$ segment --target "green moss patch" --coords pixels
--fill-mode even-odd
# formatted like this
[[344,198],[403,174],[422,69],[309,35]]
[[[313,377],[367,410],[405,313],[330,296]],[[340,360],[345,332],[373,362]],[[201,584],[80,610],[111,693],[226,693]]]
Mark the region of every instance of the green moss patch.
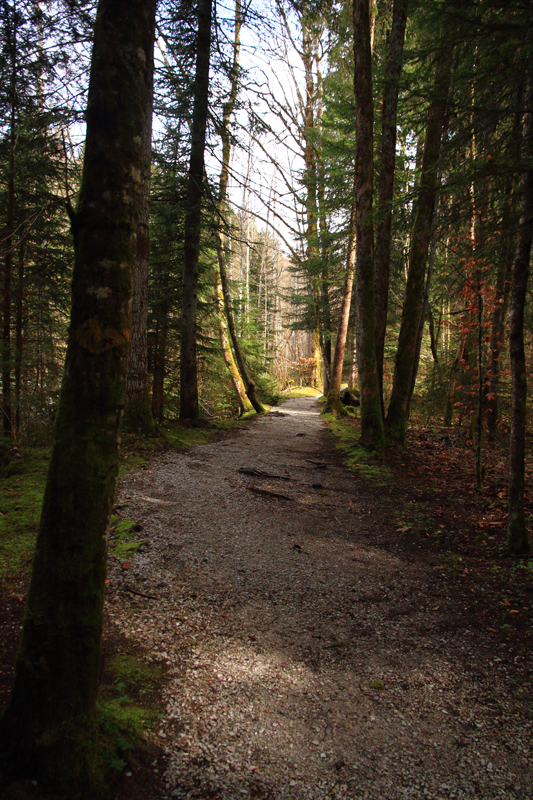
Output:
[[161,666],[156,663],[147,661],[145,657],[132,655],[128,653],[118,653],[111,659],[107,665],[107,669],[114,681],[114,685],[129,692],[135,691],[142,694],[153,689],[154,685],[156,685],[161,676]]
[[10,461],[0,472],[0,577],[5,579],[27,571],[31,563],[38,528],[50,454],[50,448],[39,448],[25,451]]
[[125,769],[134,763],[139,753],[148,746],[145,736],[146,731],[155,723],[161,712],[159,701],[159,689],[162,672],[162,667],[145,654],[117,652],[106,663],[100,688],[96,712],[98,735],[99,760],[111,780]]
[[309,397],[318,397],[322,396],[322,392],[312,387],[300,387],[289,390],[289,392],[283,395],[282,400],[294,398]]
[[344,463],[354,472],[378,487],[388,486],[391,480],[391,470],[383,463],[382,454],[377,451],[370,451],[359,444],[360,427],[358,421],[349,416],[336,418],[332,415],[326,414],[324,418],[337,441],[337,446],[343,450],[345,454]]
[[140,549],[143,545],[147,544],[146,540],[139,539],[138,535],[143,527],[133,520],[122,518],[116,513],[111,516],[108,549],[110,555],[114,555],[118,558],[123,558]]

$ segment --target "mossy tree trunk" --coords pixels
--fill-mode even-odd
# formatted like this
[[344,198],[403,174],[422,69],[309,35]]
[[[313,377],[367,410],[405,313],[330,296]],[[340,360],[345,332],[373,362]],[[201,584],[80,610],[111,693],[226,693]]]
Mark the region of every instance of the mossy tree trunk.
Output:
[[464,319],[457,350],[450,372],[450,376],[448,384],[447,395],[447,399],[444,416],[443,424],[447,427],[452,425],[453,417],[453,412],[455,400],[455,393],[458,381],[458,377],[468,344],[469,327],[469,319]]
[[341,416],[347,414],[340,400],[340,391],[350,314],[351,302],[356,261],[356,212],[355,200],[352,204],[348,244],[347,263],[342,298],[339,322],[329,388],[327,394],[327,400],[323,412]]
[[431,235],[432,222],[438,189],[438,164],[443,128],[445,124],[453,53],[453,47],[440,47],[436,68],[432,101],[428,114],[416,211],[412,232],[407,281],[397,348],[392,391],[387,414],[387,427],[392,437],[401,444],[405,444],[410,395],[416,359],[417,339],[422,308],[427,258]]
[[[516,255],[514,263],[509,322],[509,341],[512,379],[512,413],[511,420],[508,519],[507,533],[509,553],[516,555],[529,553],[530,548],[526,526],[524,503],[525,475],[525,444],[526,422],[527,383],[524,343],[524,310],[526,301],[529,266],[533,234],[533,134],[533,75],[531,73],[526,94],[523,130],[522,155],[525,170],[521,179],[520,225],[519,229]],[[533,30],[528,33],[529,46],[533,43]]]
[[219,258],[220,287],[221,286],[228,328],[239,372],[243,380],[247,396],[254,410],[259,414],[265,413],[265,410],[257,396],[256,385],[248,369],[245,358],[236,329],[232,307],[230,290],[226,267],[224,258]]
[[17,133],[17,118],[18,114],[17,101],[17,72],[18,68],[17,57],[17,15],[13,14],[11,26],[7,26],[7,39],[4,56],[9,65],[10,76],[8,89],[9,115],[9,133],[7,138],[8,160],[6,223],[2,236],[4,255],[4,270],[2,316],[3,320],[2,335],[2,401],[3,435],[9,439],[12,435],[12,364],[11,319],[14,231],[15,189],[15,160]]
[[[142,189],[137,237],[137,253],[133,286],[130,347],[128,358],[124,420],[124,428],[145,435],[155,435],[157,431],[152,412],[148,376],[148,345],[147,338],[148,316],[148,291],[150,248],[150,200],[151,166],[152,108],[152,102],[147,110],[143,136],[143,150]],[[151,81],[153,86],[153,59],[150,67],[152,75]]]
[[184,239],[183,264],[183,280],[180,357],[180,419],[193,420],[199,417],[197,354],[197,319],[200,243],[202,223],[202,202],[204,195],[204,169],[206,130],[208,111],[209,77],[211,42],[212,0],[198,0],[198,25],[196,45],[196,67],[195,72],[193,114],[191,124],[191,148],[187,188]]
[[383,92],[381,155],[377,210],[379,219],[376,230],[375,253],[376,354],[382,411],[384,417],[383,394],[383,368],[384,350],[387,319],[390,263],[392,216],[397,128],[396,124],[400,76],[402,63],[407,13],[408,0],[394,0],[392,21]]
[[99,0],[96,20],[87,113],[87,134],[78,211],[70,210],[75,247],[71,317],[64,375],[57,416],[53,452],[48,475],[13,690],[0,724],[0,752],[3,777],[36,778],[60,797],[95,797],[93,770],[93,716],[99,676],[106,563],[106,532],[115,489],[130,325],[130,307],[142,173],[142,136],[150,94],[148,67],[152,58],[156,0]]
[[322,143],[323,133],[323,113],[324,109],[323,96],[323,80],[320,67],[320,60],[317,55],[316,60],[317,84],[316,136],[317,188],[318,233],[321,270],[321,298],[323,351],[322,356],[324,367],[324,393],[328,395],[331,383],[333,365],[332,354],[332,317],[330,295],[330,286],[331,280],[329,268],[330,257],[325,180],[325,172]]
[[169,324],[169,316],[168,305],[166,302],[160,305],[159,311],[153,343],[153,373],[152,396],[152,412],[153,416],[157,421],[162,422],[164,417],[164,388],[166,365],[167,343]]
[[219,337],[223,358],[229,373],[235,393],[238,399],[241,413],[252,411],[253,407],[251,402],[247,395],[245,386],[232,352],[229,340],[224,301],[224,294],[220,275],[222,271],[226,272],[226,252],[225,248],[226,234],[226,206],[231,150],[231,137],[230,124],[238,93],[240,73],[240,37],[243,20],[240,0],[236,0],[235,9],[235,26],[230,91],[227,102],[224,104],[221,130],[222,150],[222,161],[219,182],[218,204],[217,251],[218,264],[223,263],[216,276],[216,298],[218,315]]
[[218,316],[219,334],[219,339],[224,362],[228,370],[235,393],[239,403],[239,415],[254,410],[252,404],[247,396],[245,386],[232,353],[228,333],[228,328],[225,313],[223,292],[220,277],[220,270],[216,275],[216,299]]
[[[219,306],[220,324],[219,328],[221,344],[225,362],[230,372],[231,379],[243,411],[254,410],[261,415],[265,411],[257,396],[255,383],[249,371],[236,329],[232,306],[231,295],[226,265],[225,248],[225,238],[223,229],[219,228],[217,235],[217,257],[219,268],[217,279],[217,302]],[[225,226],[227,189],[229,174],[231,148],[230,121],[236,102],[239,85],[240,34],[243,20],[241,9],[241,3],[237,0],[235,11],[234,57],[232,66],[230,94],[223,110],[223,123],[221,128],[222,148],[222,162],[219,183],[218,203],[219,225]],[[228,339],[228,331],[235,356],[235,360]]]
[[14,360],[15,376],[15,403],[14,424],[15,436],[19,436],[21,432],[22,418],[21,403],[22,381],[22,371],[24,320],[25,282],[25,268],[26,240],[22,237],[18,247],[18,269],[17,286],[15,296],[16,310],[15,333],[15,356]]
[[300,99],[300,109],[302,117],[302,126],[301,130],[304,167],[303,179],[305,212],[306,240],[305,260],[310,283],[310,294],[312,298],[314,322],[313,339],[313,356],[315,364],[311,385],[322,391],[324,387],[323,367],[324,343],[324,287],[318,231],[319,216],[318,197],[318,169],[316,144],[317,130],[315,115],[317,103],[317,91],[313,69],[315,61],[316,35],[313,26],[308,3],[303,3],[301,12],[302,46],[300,54],[304,68],[305,93]]
[[411,377],[411,383],[407,411],[407,415],[409,418],[410,406],[414,392],[422,348],[422,342],[424,333],[425,323],[429,307],[429,301],[432,285],[433,273],[435,262],[437,239],[438,213],[438,198],[435,204],[434,214],[432,222],[431,239],[427,270],[418,329],[417,336],[414,364]]
[[372,217],[373,193],[373,111],[369,5],[367,0],[353,0],[354,64],[354,85],[356,109],[356,155],[355,178],[356,238],[356,323],[357,353],[361,409],[361,443],[367,447],[381,446],[384,442],[384,432],[380,398],[375,341],[374,247]]
[[[499,420],[499,401],[500,353],[504,338],[505,323],[508,309],[512,277],[514,258],[516,247],[513,220],[516,211],[515,204],[516,190],[515,179],[511,179],[506,187],[502,215],[502,228],[503,234],[495,287],[494,307],[492,315],[487,372],[488,391],[487,406],[487,432],[489,441],[495,441]],[[513,141],[519,143],[515,158],[519,158],[520,129],[522,120],[522,113],[517,111],[514,122],[511,136]],[[523,86],[519,85],[517,93],[517,105],[521,109],[523,105]]]

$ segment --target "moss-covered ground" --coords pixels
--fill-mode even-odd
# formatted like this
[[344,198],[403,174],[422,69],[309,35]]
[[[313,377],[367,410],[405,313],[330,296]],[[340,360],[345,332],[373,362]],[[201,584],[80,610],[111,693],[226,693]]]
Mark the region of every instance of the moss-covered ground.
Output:
[[50,453],[49,447],[48,448],[28,449],[16,454],[0,471],[0,579],[6,580],[23,572],[27,572],[30,567],[44,490]]
[[126,772],[137,769],[139,760],[144,758],[149,747],[144,735],[157,720],[161,712],[159,692],[163,669],[150,655],[136,648],[133,652],[131,643],[110,636],[106,643],[106,659],[100,687],[96,717],[99,734],[99,760],[109,782],[116,782]]
[[322,396],[322,392],[312,387],[304,386],[306,387],[296,387],[283,394],[281,397],[281,400],[286,399],[304,397],[317,397],[317,398]]

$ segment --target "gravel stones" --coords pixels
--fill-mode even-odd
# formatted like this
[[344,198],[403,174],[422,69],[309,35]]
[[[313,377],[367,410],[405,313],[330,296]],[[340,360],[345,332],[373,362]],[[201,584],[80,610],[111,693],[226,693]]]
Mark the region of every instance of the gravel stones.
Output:
[[378,497],[341,465],[312,398],[286,401],[282,414],[266,415],[220,441],[194,448],[189,454],[166,453],[141,472],[130,473],[122,484],[119,501],[127,506],[127,516],[141,524],[148,546],[135,554],[127,571],[115,560],[110,565],[108,616],[111,623],[166,664],[165,714],[151,735],[166,753],[164,798],[257,798],[406,800],[464,798],[530,798],[533,794],[532,745],[533,721],[530,687],[516,684],[517,672],[503,648],[494,653],[489,640],[465,627],[454,604],[453,589],[425,563],[406,559],[393,545],[394,527]]

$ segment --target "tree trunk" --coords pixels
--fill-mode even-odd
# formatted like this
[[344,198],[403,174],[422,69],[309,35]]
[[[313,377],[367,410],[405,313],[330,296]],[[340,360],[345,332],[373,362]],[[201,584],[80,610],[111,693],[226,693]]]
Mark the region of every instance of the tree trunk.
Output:
[[435,332],[435,328],[433,316],[431,309],[428,304],[427,317],[429,326],[430,342],[430,347],[433,359],[435,365],[439,363],[439,359],[437,345],[437,336]]
[[23,333],[24,313],[25,281],[25,261],[26,241],[24,237],[19,241],[18,264],[18,271],[16,295],[15,350],[14,366],[15,368],[15,412],[14,427],[16,436],[20,437],[22,421],[21,396],[22,384]]
[[196,70],[195,74],[193,115],[191,125],[191,149],[187,191],[184,235],[182,312],[181,320],[180,371],[180,419],[193,420],[199,417],[197,357],[197,315],[200,243],[202,220],[202,201],[204,194],[204,164],[206,131],[208,111],[209,76],[211,36],[212,0],[198,0],[198,27],[196,49]]
[[[520,226],[518,234],[517,249],[514,263],[509,322],[509,341],[512,379],[512,409],[510,443],[509,495],[507,536],[509,552],[515,555],[528,553],[530,548],[526,527],[524,503],[527,378],[524,345],[524,310],[526,299],[529,264],[533,234],[533,169],[531,165],[533,157],[533,73],[529,77],[525,101],[525,109],[523,127],[522,156],[526,171],[522,175],[521,184]],[[533,38],[531,30],[528,35],[529,46]]]
[[[148,293],[150,246],[150,200],[151,166],[152,110],[151,103],[147,113],[143,134],[143,153],[142,190],[137,238],[137,251],[134,277],[132,303],[131,334],[128,359],[124,421],[124,428],[147,436],[154,435],[157,431],[152,412],[148,378],[148,352],[147,337],[148,315]],[[153,60],[150,66],[153,86]]]
[[219,339],[224,362],[228,370],[233,387],[239,403],[239,414],[245,413],[253,410],[252,404],[247,396],[245,386],[232,353],[228,335],[228,331],[224,308],[224,299],[221,280],[220,279],[220,271],[218,271],[216,277],[216,299],[219,322]]
[[17,48],[16,29],[17,21],[14,13],[13,22],[12,39],[9,43],[9,51],[6,55],[10,62],[11,73],[9,91],[10,114],[9,131],[9,161],[8,174],[5,243],[4,269],[3,324],[2,351],[2,404],[3,430],[4,436],[10,438],[12,434],[12,413],[11,390],[12,379],[11,324],[11,297],[13,266],[14,232],[15,178],[15,157],[17,114]]
[[71,213],[75,247],[71,316],[64,376],[56,423],[54,446],[47,481],[12,695],[0,723],[0,748],[3,777],[37,779],[63,798],[94,797],[93,717],[101,662],[100,655],[106,563],[106,531],[116,483],[130,321],[131,284],[135,258],[142,161],[142,135],[149,93],[148,69],[153,45],[155,0],[100,0],[96,18],[87,114],[87,134],[78,211]]
[[428,116],[416,213],[412,232],[407,283],[396,357],[392,391],[387,416],[387,428],[395,440],[401,445],[405,444],[410,392],[415,362],[417,337],[420,320],[425,280],[425,271],[435,203],[438,189],[438,164],[443,127],[445,122],[452,63],[453,50],[450,46],[440,51],[435,73],[434,94]]
[[313,331],[312,338],[312,353],[313,365],[311,381],[312,387],[322,392],[323,386],[322,354],[322,349],[320,341],[320,332],[318,328]]
[[152,413],[154,418],[161,423],[164,416],[164,387],[167,339],[168,331],[168,309],[165,307],[160,309],[160,316],[157,322],[155,335],[154,348],[152,403]]
[[[225,272],[225,249],[226,205],[231,149],[231,138],[230,123],[238,93],[240,69],[239,61],[240,57],[240,34],[243,21],[242,17],[240,0],[236,0],[235,13],[235,26],[230,94],[223,108],[223,116],[221,129],[222,151],[222,161],[219,182],[218,207],[218,223],[216,233],[217,258],[219,263],[223,261],[223,268]],[[218,316],[219,336],[223,358],[229,373],[235,393],[238,399],[241,413],[253,410],[253,406],[246,394],[246,388],[232,353],[228,335],[228,327],[225,315],[224,296],[219,266],[216,276],[216,299]]]
[[457,385],[457,375],[461,362],[463,359],[468,338],[468,326],[464,325],[461,331],[460,338],[455,358],[451,369],[447,395],[447,400],[443,424],[447,427],[452,424],[453,416],[453,409],[456,385]]
[[[504,243],[502,256],[498,268],[496,280],[494,308],[491,323],[491,333],[489,347],[489,358],[487,370],[488,389],[487,410],[487,436],[489,441],[495,441],[499,419],[499,406],[498,402],[500,367],[500,353],[503,340],[505,321],[511,286],[512,264],[513,259],[506,258],[506,248]],[[504,225],[502,230],[506,230]]]
[[[233,385],[243,410],[247,411],[251,408],[261,415],[265,410],[256,395],[256,385],[249,372],[236,330],[231,300],[230,288],[227,273],[224,246],[224,236],[220,227],[217,231],[217,254],[219,270],[217,278],[217,302],[219,306],[219,333],[225,362],[229,370]],[[218,206],[219,210],[219,225],[223,226],[225,222],[226,200],[231,148],[230,121],[236,101],[239,83],[240,32],[242,24],[241,3],[237,0],[235,15],[234,61],[232,67],[232,79],[230,95],[223,111],[223,122],[221,134],[222,142],[222,163],[219,184]],[[227,337],[228,330],[235,355],[235,362]],[[266,299],[266,274],[265,276],[265,301]],[[243,396],[243,385],[246,396]]]
[[356,155],[355,178],[356,238],[356,322],[357,352],[361,409],[361,443],[366,447],[380,446],[385,442],[379,390],[375,342],[375,300],[372,214],[373,194],[373,112],[369,6],[368,0],[353,0],[354,64],[354,85],[356,109]]
[[[508,232],[513,228],[512,221],[514,207],[515,189],[514,182],[510,182],[507,187],[502,216],[502,227],[503,235],[502,239],[501,256],[498,267],[495,290],[495,299],[492,317],[487,372],[488,391],[487,408],[487,432],[489,441],[494,441],[496,437],[499,415],[498,401],[500,369],[500,352],[503,341],[505,320],[507,312],[511,287],[514,256],[513,248],[514,236]],[[522,112],[516,112],[511,139],[519,143]],[[519,86],[517,100],[520,107],[523,103],[523,86]]]
[[383,367],[384,349],[387,319],[391,241],[392,213],[396,143],[396,126],[399,84],[401,70],[407,15],[408,0],[394,0],[393,15],[383,93],[381,154],[377,215],[379,220],[376,231],[375,254],[376,352],[382,412],[384,417],[383,392]]
[[356,210],[354,201],[352,205],[349,234],[347,260],[339,323],[332,367],[330,384],[327,396],[327,401],[322,413],[331,413],[343,416],[346,412],[340,400],[340,391],[349,321],[350,316],[351,302],[356,261]]
[[436,251],[437,237],[438,207],[438,201],[436,200],[434,213],[432,223],[431,239],[427,273],[424,290],[417,337],[414,366],[412,374],[408,405],[408,411],[407,415],[409,418],[411,400],[414,392],[422,347],[422,342],[426,317],[428,310]]
[[2,359],[2,400],[3,432],[4,436],[10,438],[12,434],[11,375],[12,362],[11,349],[11,295],[13,264],[13,233],[14,199],[14,143],[8,182],[7,215],[5,245],[4,274]]
[[316,125],[317,199],[319,248],[321,265],[321,295],[323,351],[322,355],[324,366],[324,394],[328,393],[331,385],[332,375],[332,318],[329,286],[330,286],[329,264],[330,258],[329,251],[327,217],[325,198],[325,180],[322,145],[323,127],[323,81],[317,54],[317,102]]
[[231,299],[226,267],[224,259],[219,259],[220,280],[221,284],[228,327],[239,371],[244,383],[247,396],[251,403],[255,411],[259,414],[265,413],[265,410],[257,397],[256,390],[256,385],[251,376],[248,370],[237,333],[231,303]]
[[323,380],[322,357],[324,350],[323,305],[322,307],[323,291],[322,266],[320,256],[318,234],[318,172],[315,143],[317,134],[315,123],[315,107],[317,99],[313,71],[313,62],[315,58],[313,34],[309,18],[309,7],[305,4],[301,19],[302,31],[302,44],[301,57],[304,65],[305,101],[301,108],[303,120],[303,156],[305,168],[303,184],[305,193],[306,233],[306,259],[314,308],[313,355],[315,362],[312,384],[316,389],[323,390]]

